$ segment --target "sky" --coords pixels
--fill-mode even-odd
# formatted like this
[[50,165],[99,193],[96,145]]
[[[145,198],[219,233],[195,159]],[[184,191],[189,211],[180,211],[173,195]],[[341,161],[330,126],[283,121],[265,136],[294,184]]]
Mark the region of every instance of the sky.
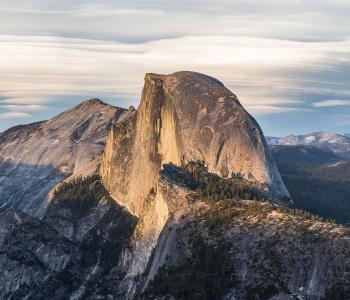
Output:
[[0,0],[0,132],[14,125],[29,123],[49,118],[87,99],[98,98],[116,106],[126,107],[139,104],[145,72],[167,73],[183,70],[197,71],[217,78],[236,94],[247,111],[255,117],[266,135],[279,136],[324,130],[340,133],[350,133],[350,1],[346,0],[210,0],[152,0],[106,1]]

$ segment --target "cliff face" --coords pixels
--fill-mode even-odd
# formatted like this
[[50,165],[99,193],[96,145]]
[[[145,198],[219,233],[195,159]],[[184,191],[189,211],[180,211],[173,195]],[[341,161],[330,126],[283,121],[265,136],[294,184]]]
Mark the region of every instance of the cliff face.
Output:
[[47,121],[21,126],[14,127],[0,134],[0,192],[1,196],[0,203],[0,208],[15,207],[34,215],[46,206],[48,195],[54,186],[71,176],[86,175],[95,172],[98,163],[96,158],[104,149],[105,141],[113,120],[118,119],[125,110],[108,105],[97,99],[93,99],[85,102]]
[[223,177],[230,177],[232,173],[239,173],[251,180],[256,181],[268,188],[272,198],[281,199],[289,195],[270,155],[260,128],[254,119],[242,107],[234,94],[227,90],[222,83],[208,76],[191,72],[179,72],[169,75],[146,74],[145,83],[139,108],[133,117],[123,124],[118,124],[113,127],[108,139],[102,164],[101,173],[104,182],[114,197],[126,205],[134,214],[139,215],[144,206],[144,202],[151,189],[156,190],[158,173],[163,164],[170,162],[179,165],[192,161],[201,160],[208,166],[209,170]]
[[262,203],[251,201],[240,201],[235,203],[230,200],[212,205],[208,203],[197,203],[175,214],[161,233],[143,284],[139,292],[143,299],[196,299],[304,299],[346,299],[350,298],[349,273],[350,263],[349,240],[350,229],[334,225],[315,221],[299,216],[293,216],[276,208],[269,203]]
[[121,253],[129,244],[128,240],[135,227],[136,219],[111,199],[96,176],[86,178],[63,184],[59,192],[55,194],[42,220],[37,219],[13,208],[8,210],[0,215],[0,267],[2,271],[0,275],[0,299],[108,299],[117,294],[118,283],[122,277],[122,269],[118,267],[118,260]]
[[125,288],[131,296],[135,291],[135,278],[144,273],[159,236],[169,217],[169,205],[159,186],[159,174],[164,164],[170,163],[180,166],[193,161],[203,161],[211,172],[225,178],[238,174],[258,185],[269,194],[270,199],[285,204],[291,203],[288,192],[270,155],[260,128],[256,122],[242,107],[234,94],[224,87],[222,83],[208,76],[192,72],[179,72],[169,75],[146,74],[140,105],[137,111],[133,112],[122,122],[114,124],[108,137],[101,165],[101,176],[105,186],[116,201],[125,206],[140,219],[133,237],[131,251],[126,257],[125,264],[128,270],[125,280]]

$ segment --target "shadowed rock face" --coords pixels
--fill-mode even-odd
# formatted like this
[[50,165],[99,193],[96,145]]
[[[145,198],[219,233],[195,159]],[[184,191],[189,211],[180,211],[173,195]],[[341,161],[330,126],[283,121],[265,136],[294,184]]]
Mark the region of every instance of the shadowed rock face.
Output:
[[77,106],[47,121],[21,126],[14,127],[0,134],[0,207],[16,207],[31,214],[37,214],[40,209],[45,207],[49,192],[54,186],[70,176],[87,175],[94,172],[97,166],[97,156],[103,151],[106,137],[114,119],[118,119],[125,110],[108,105],[97,99],[93,99],[84,102]]
[[[291,299],[348,299],[350,294],[349,279],[350,257],[349,228],[319,221],[300,215],[292,215],[288,211],[268,202],[230,199],[222,200],[207,199],[203,202],[191,185],[192,178],[185,169],[169,165],[160,172],[157,194],[150,194],[140,220],[134,217],[110,198],[97,176],[76,180],[62,185],[51,201],[43,219],[39,220],[15,209],[10,209],[0,215],[0,270],[0,299],[165,299]],[[164,226],[159,237],[154,233],[160,226]]]
[[140,107],[133,117],[123,124],[118,124],[113,127],[108,139],[102,165],[102,178],[114,197],[124,203],[133,213],[138,214],[142,211],[146,197],[151,189],[156,189],[158,173],[162,165],[170,162],[179,165],[192,161],[200,160],[205,162],[210,171],[227,178],[233,173],[241,173],[248,179],[254,180],[266,185],[271,193],[272,198],[290,197],[270,155],[260,128],[256,122],[244,109],[240,104],[236,96],[217,80],[208,76],[192,72],[179,72],[169,75],[146,74]]
[[[64,192],[56,193],[53,198],[42,220],[30,216],[14,208],[0,214],[0,279],[0,299],[108,299],[117,293],[117,285],[122,277],[122,271],[118,266],[119,257],[123,249],[127,247],[129,238],[133,230],[136,219],[111,199],[96,176],[91,176],[83,180],[73,181],[73,184],[66,184]],[[82,190],[86,197],[81,195]]]

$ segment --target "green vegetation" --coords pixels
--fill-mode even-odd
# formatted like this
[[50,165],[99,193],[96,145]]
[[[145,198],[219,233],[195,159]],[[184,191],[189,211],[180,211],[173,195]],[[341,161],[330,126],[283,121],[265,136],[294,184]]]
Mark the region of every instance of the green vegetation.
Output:
[[176,174],[173,179],[195,191],[199,198],[205,201],[214,202],[226,199],[246,199],[257,200],[268,199],[268,194],[263,191],[264,186],[258,184],[257,182],[244,179],[240,173],[232,173],[230,178],[223,178],[213,173],[210,173],[202,161],[192,161],[182,167],[184,168],[179,168],[171,164],[165,166],[165,169],[170,168],[172,173]]
[[311,212],[304,210],[296,208],[285,208],[279,207],[278,210],[290,214],[294,216],[298,216],[303,218],[315,221],[330,223],[335,223],[335,219],[329,218],[327,218],[313,214]]
[[277,160],[277,164],[286,185],[296,206],[301,209],[323,217],[329,219],[334,219],[338,222],[343,224],[350,223],[350,162],[343,162],[334,166],[324,165],[315,165],[286,162],[288,161]]
[[191,249],[191,256],[187,257],[180,265],[174,266],[161,267],[157,274],[144,293],[143,299],[154,299],[161,296],[172,296],[177,299],[206,300],[211,300],[222,299],[228,289],[234,285],[233,271],[229,253],[230,249],[230,244],[226,241],[221,239],[214,244],[206,242],[198,233],[192,238]]
[[82,178],[80,177],[69,182],[64,182],[55,190],[53,198],[53,202],[58,201],[72,210],[73,216],[78,217],[82,216],[94,206],[96,206],[101,199],[108,194],[101,182],[98,175],[93,175],[86,177]]
[[247,213],[262,217],[266,216],[267,211],[271,211],[271,209],[277,209],[284,213],[315,221],[335,223],[335,218],[323,216],[311,212],[307,209],[282,207],[278,206],[262,205],[260,202],[268,200],[268,194],[263,190],[264,186],[259,185],[257,182],[244,179],[241,173],[233,173],[230,178],[223,178],[209,172],[207,168],[202,161],[195,161],[187,163],[183,168],[179,168],[171,164],[166,166],[165,169],[170,168],[172,174],[175,174],[173,179],[182,184],[195,191],[198,198],[211,204],[222,202],[223,204],[220,210],[207,217],[208,223],[210,228],[214,228],[225,223],[225,220],[230,220],[240,212],[232,208],[242,208],[241,199],[254,200],[259,200],[259,202],[243,207],[248,210]]

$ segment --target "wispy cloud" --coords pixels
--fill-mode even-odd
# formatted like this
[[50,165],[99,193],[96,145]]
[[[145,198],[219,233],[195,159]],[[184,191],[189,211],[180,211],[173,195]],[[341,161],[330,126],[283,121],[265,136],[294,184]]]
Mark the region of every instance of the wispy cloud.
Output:
[[312,103],[312,106],[317,107],[324,107],[341,106],[350,106],[350,100],[332,99],[330,100],[328,100],[320,101]]
[[306,112],[311,110],[295,107],[273,106],[269,105],[247,105],[246,108],[249,112],[254,113],[260,114],[263,113],[263,114],[270,113],[287,113],[302,112]]
[[30,117],[30,114],[24,112],[20,112],[12,111],[11,112],[7,112],[1,113],[0,111],[0,117],[4,119],[19,118],[25,118]]
[[46,109],[46,107],[42,105],[38,105],[32,104],[26,105],[8,104],[4,104],[6,105],[1,105],[2,108],[5,109],[13,111],[40,111]]
[[[107,0],[102,3],[90,0],[67,1],[5,0],[0,3],[0,111],[0,130],[23,120],[19,117],[5,118],[4,113],[16,113],[30,115],[32,120],[47,118],[57,111],[90,97],[99,97],[120,106],[138,105],[145,72],[169,73],[180,70],[192,70],[209,74],[220,79],[234,92],[238,95],[242,104],[269,128],[273,128],[273,122],[282,122],[278,115],[288,116],[289,126],[300,127],[311,121],[310,117],[298,119],[301,114],[312,114],[314,120],[322,119],[334,124],[331,116],[324,116],[324,107],[346,109],[344,99],[349,99],[350,53],[350,30],[348,24],[350,1],[340,0],[327,1],[323,0],[288,0],[211,1],[207,0],[149,1],[139,0],[131,1]],[[284,131],[293,131],[291,127]]]

